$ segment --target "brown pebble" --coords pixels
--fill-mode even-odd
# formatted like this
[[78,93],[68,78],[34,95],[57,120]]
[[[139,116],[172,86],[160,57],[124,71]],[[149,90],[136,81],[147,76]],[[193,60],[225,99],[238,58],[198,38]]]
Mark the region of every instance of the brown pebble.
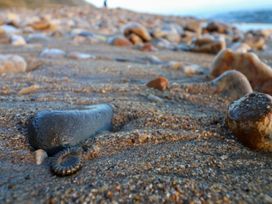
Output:
[[132,43],[132,44],[137,45],[143,45],[143,40],[137,35],[132,33],[132,34],[129,35],[128,38]]
[[133,33],[134,34],[135,34],[141,38],[142,40],[146,41],[150,41],[151,39],[151,37],[149,33],[146,28],[142,25],[136,22],[131,22],[127,24],[126,24],[123,29],[123,32],[125,36],[128,36]]
[[145,43],[140,49],[141,51],[148,52],[152,52],[158,50],[150,43]]
[[157,78],[153,80],[152,80],[145,85],[151,88],[157,89],[161,91],[163,91],[167,89],[169,84],[168,79],[167,79],[164,77],[159,77]]
[[33,84],[35,85],[32,85],[28,87],[23,88],[19,91],[18,95],[24,95],[29,94],[35,92],[40,88],[39,85]]
[[255,92],[247,95],[231,103],[228,108],[227,118],[226,121],[229,128],[241,143],[249,148],[259,150],[271,152],[272,150],[272,97],[266,94]]
[[132,43],[126,38],[121,36],[117,36],[112,38],[109,40],[109,43],[115,46],[122,47],[127,47],[132,46]]
[[211,87],[214,91],[214,93],[219,93],[233,99],[237,99],[249,93],[253,92],[252,88],[248,80],[245,75],[244,76],[241,72],[234,70],[230,70],[225,72],[215,79],[210,82]]

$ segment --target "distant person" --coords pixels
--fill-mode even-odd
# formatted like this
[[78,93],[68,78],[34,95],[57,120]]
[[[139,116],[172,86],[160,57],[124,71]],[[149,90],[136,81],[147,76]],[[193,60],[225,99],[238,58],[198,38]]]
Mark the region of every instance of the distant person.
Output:
[[104,0],[104,7],[107,8],[107,0]]

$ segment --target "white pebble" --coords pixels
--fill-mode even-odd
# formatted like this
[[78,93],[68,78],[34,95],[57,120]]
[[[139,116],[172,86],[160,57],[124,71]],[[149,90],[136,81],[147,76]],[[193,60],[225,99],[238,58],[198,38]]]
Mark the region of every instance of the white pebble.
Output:
[[42,164],[44,160],[48,157],[47,153],[42,149],[39,149],[35,151],[35,156],[36,164],[38,165]]

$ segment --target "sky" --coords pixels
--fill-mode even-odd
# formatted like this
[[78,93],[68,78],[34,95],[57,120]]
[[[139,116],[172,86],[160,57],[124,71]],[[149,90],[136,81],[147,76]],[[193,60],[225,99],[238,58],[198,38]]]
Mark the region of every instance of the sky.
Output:
[[[155,13],[173,15],[190,15],[207,16],[230,11],[249,10],[253,9],[272,8],[272,0],[108,0],[108,6],[112,8],[120,7],[129,9],[137,11]],[[92,3],[97,6],[103,6],[103,0],[86,0]]]

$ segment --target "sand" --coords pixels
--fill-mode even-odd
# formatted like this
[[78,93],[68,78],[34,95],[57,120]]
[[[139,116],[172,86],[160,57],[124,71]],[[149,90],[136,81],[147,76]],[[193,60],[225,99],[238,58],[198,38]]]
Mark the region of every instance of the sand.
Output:
[[[119,48],[101,43],[96,44],[88,43],[76,45],[68,37],[59,37],[42,46],[29,45],[19,48],[9,45],[0,45],[1,54],[15,54],[42,61],[42,65],[34,70],[24,73],[1,75],[0,84],[0,203],[194,203],[272,203],[272,169],[271,154],[252,151],[240,144],[227,128],[225,122],[226,111],[230,100],[219,95],[211,95],[195,90],[190,92],[182,87],[184,83],[201,82],[209,80],[206,75],[185,76],[182,72],[147,63],[117,62],[114,58],[121,57],[132,59],[154,55],[165,61],[175,60],[203,66],[208,70],[215,55],[164,50],[148,53],[129,48]],[[63,109],[98,103],[109,103],[114,106],[115,112],[113,121],[114,131],[101,133],[95,141],[85,141],[82,145],[94,149],[93,154],[86,156],[85,164],[81,171],[69,177],[57,177],[49,170],[50,157],[41,165],[35,165],[34,151],[28,143],[26,127],[28,119],[40,110],[51,109]],[[39,58],[38,55],[45,47],[62,49],[67,52],[78,51],[94,55],[97,59],[76,60],[64,58],[56,59]],[[144,84],[159,76],[164,76],[170,81],[169,89],[163,92],[147,88]],[[19,95],[20,89],[38,84],[39,89],[24,95]],[[272,64],[271,58],[265,57],[266,63]]]

